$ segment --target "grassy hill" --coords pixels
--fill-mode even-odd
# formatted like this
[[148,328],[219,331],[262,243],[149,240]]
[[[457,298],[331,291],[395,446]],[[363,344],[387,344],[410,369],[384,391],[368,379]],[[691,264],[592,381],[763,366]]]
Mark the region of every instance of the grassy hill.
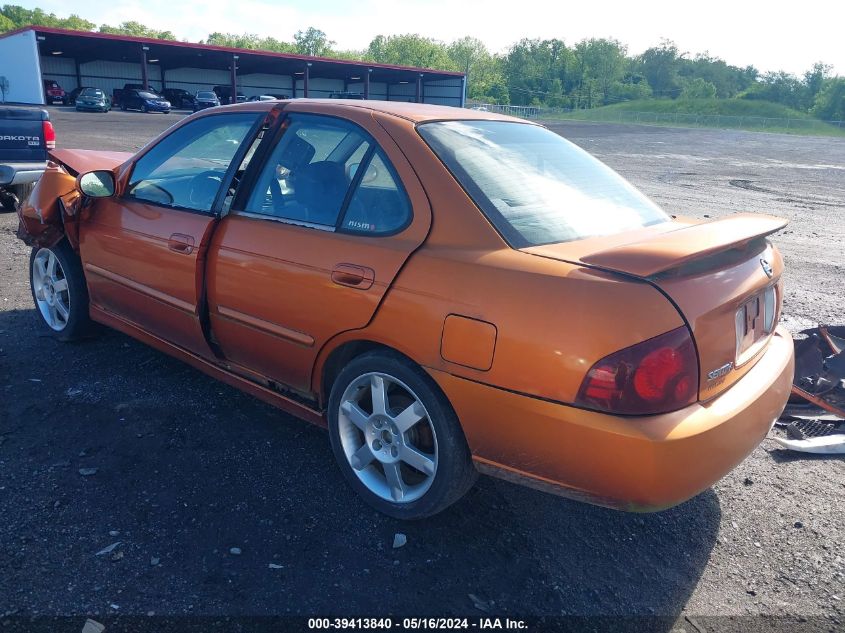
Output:
[[773,102],[739,99],[715,99],[654,99],[629,101],[587,110],[556,113],[549,118],[665,125],[687,127],[705,127],[750,129],[775,132],[845,136],[845,128],[839,128],[818,120],[803,112]]

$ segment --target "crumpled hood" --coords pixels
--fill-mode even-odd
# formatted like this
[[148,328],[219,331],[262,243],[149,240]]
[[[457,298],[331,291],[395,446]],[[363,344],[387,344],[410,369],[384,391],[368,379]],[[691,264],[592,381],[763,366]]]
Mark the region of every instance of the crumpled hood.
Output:
[[66,167],[74,175],[95,170],[107,170],[111,171],[131,158],[133,154],[129,152],[101,151],[97,150],[67,149],[57,149],[49,152],[50,158]]

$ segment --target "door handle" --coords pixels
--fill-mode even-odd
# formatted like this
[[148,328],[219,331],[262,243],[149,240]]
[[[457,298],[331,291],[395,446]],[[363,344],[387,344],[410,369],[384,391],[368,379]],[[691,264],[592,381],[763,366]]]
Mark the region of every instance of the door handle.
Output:
[[333,269],[331,275],[332,281],[336,284],[351,287],[362,290],[367,290],[373,285],[375,273],[372,268],[351,264],[342,263],[336,265]]
[[175,233],[170,236],[168,243],[168,247],[170,250],[180,254],[184,254],[188,255],[192,253],[195,245],[195,241],[193,237],[183,234]]

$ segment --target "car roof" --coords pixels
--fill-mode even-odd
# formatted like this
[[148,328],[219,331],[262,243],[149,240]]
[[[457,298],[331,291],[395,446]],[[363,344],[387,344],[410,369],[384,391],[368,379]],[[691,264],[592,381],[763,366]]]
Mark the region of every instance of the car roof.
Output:
[[496,120],[526,123],[525,120],[496,113],[473,110],[449,106],[404,102],[369,100],[343,99],[313,99],[298,98],[294,100],[264,101],[254,101],[247,104],[234,104],[225,107],[229,108],[254,110],[256,105],[262,105],[268,109],[288,104],[306,105],[310,103],[332,105],[341,109],[348,108],[363,109],[387,114],[403,118],[418,123],[430,121],[451,120]]

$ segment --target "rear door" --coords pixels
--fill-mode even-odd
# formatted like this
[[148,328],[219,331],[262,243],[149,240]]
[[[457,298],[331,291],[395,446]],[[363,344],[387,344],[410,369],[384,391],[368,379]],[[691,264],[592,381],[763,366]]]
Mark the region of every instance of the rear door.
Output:
[[347,113],[346,118],[300,113],[288,114],[275,138],[268,142],[261,167],[239,193],[232,212],[221,221],[209,253],[208,288],[210,322],[214,339],[229,361],[304,393],[310,391],[312,366],[321,347],[337,333],[366,326],[405,260],[425,239],[432,219],[427,199],[409,163],[394,142],[376,125],[367,111]]
[[240,163],[248,146],[263,121],[265,112],[235,112],[202,117],[177,128],[138,159],[118,196],[97,201],[91,208],[80,229],[80,250],[86,273],[92,304],[159,337],[191,351],[207,356],[211,354],[203,333],[200,316],[203,300],[203,277],[207,246],[225,196],[224,185],[232,176],[232,166]]

